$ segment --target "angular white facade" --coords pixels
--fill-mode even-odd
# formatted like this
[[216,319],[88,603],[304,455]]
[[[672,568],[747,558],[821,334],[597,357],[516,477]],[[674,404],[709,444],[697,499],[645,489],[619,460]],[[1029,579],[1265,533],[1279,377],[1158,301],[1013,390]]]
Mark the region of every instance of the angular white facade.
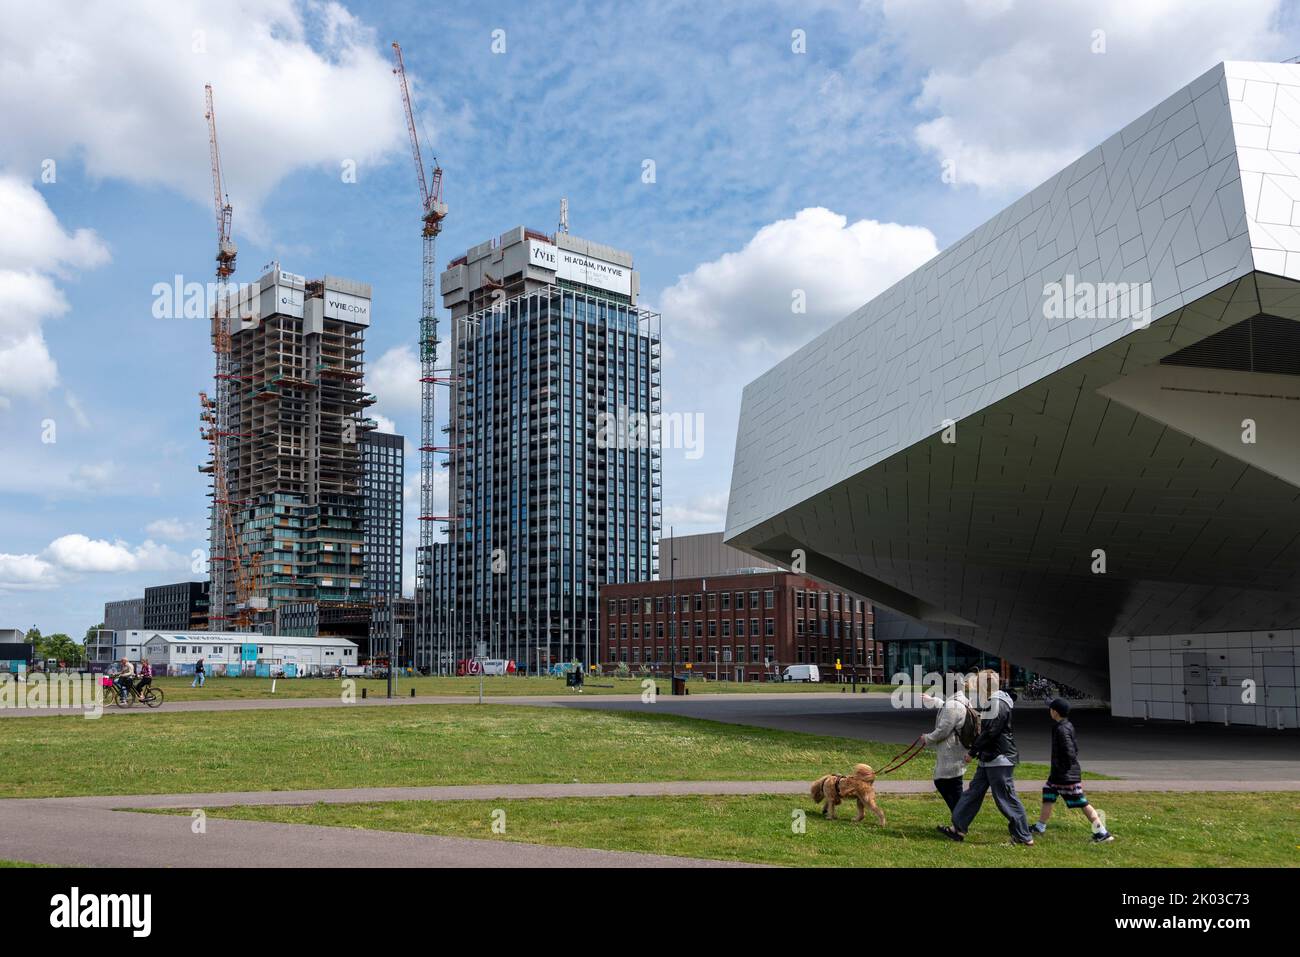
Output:
[[803,548],[810,571],[974,645],[1091,690],[1105,690],[1107,636],[1296,627],[1300,618],[1300,259],[1300,65],[1225,62],[1197,79],[753,382],[744,391],[727,522],[728,543],[779,562]]

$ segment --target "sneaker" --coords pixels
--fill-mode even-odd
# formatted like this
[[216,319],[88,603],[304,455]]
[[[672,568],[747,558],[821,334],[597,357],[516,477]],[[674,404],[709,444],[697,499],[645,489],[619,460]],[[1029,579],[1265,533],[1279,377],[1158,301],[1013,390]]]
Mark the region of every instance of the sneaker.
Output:
[[1034,822],[1029,829],[1033,832],[1039,834],[1044,834],[1047,828],[1047,825],[1041,822]]
[[939,832],[952,840],[958,842],[964,841],[965,836],[949,825],[941,825],[936,827]]
[[1094,844],[1109,843],[1115,840],[1114,835],[1107,831],[1099,832],[1093,834],[1091,839]]

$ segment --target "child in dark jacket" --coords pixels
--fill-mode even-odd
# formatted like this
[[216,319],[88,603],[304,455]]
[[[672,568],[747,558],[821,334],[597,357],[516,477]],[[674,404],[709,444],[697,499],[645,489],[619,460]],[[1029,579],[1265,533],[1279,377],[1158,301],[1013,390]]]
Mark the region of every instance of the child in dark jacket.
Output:
[[1067,808],[1080,808],[1093,826],[1093,843],[1107,843],[1114,840],[1098,812],[1089,803],[1083,791],[1075,730],[1068,718],[1070,706],[1067,701],[1057,698],[1050,703],[1049,712],[1055,723],[1053,730],[1050,773],[1042,791],[1042,805],[1039,819],[1030,829],[1039,834],[1044,833],[1058,797],[1064,797]]

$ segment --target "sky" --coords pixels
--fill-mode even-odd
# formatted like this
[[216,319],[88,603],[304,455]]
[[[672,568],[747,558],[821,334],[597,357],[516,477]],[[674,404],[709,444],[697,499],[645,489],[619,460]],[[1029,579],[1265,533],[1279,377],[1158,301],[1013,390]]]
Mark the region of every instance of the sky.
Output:
[[382,427],[407,436],[406,592],[413,588],[419,437],[417,342],[421,254],[419,197],[389,44],[402,43],[426,160],[440,160],[449,212],[438,246],[438,265],[518,224],[552,233],[566,196],[572,234],[632,252],[644,306],[663,314],[664,412],[700,422],[700,433],[664,452],[664,526],[682,534],[723,528],[743,385],[1155,104],[1224,59],[1283,60],[1300,54],[1300,14],[1283,0],[917,0],[587,3],[580,0],[482,3],[144,0],[108,3],[0,1],[0,355],[0,626],[79,635],[102,619],[103,602],[142,595],[144,586],[205,577],[207,503],[197,393],[212,386],[208,321],[162,309],[161,287],[212,280],[215,228],[203,86],[211,82],[242,281],[255,280],[273,260],[294,274],[348,276],[374,285],[366,374]]

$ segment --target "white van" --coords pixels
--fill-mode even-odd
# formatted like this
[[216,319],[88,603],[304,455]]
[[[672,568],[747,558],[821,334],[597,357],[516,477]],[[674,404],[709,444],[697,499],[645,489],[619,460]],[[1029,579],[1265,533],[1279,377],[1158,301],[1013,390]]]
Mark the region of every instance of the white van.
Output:
[[783,673],[783,681],[820,682],[820,674],[818,666],[814,664],[788,666]]

